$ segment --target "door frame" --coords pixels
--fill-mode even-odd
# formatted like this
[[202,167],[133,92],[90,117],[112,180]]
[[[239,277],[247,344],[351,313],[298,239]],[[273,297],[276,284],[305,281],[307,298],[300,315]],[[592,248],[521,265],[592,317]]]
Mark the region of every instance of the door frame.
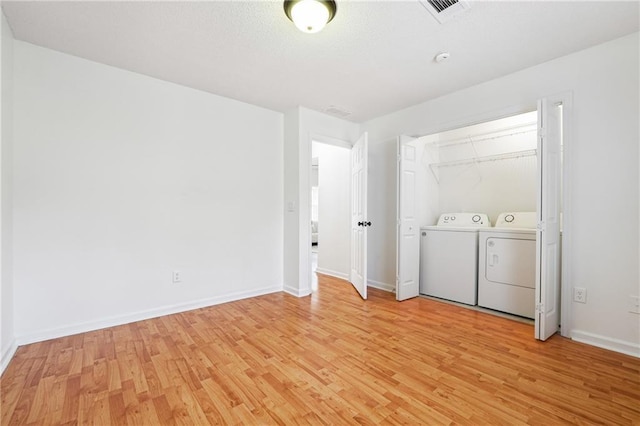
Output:
[[[308,246],[304,251],[303,261],[300,262],[301,273],[308,277],[307,278],[311,292],[314,292],[311,288],[312,277],[311,258],[311,230],[309,225],[311,222],[311,211],[312,207],[311,192],[311,179],[308,179],[308,187],[306,192],[308,193],[308,207],[304,213],[302,208],[299,213],[299,219],[301,223],[307,224],[305,231],[307,235]],[[312,166],[312,157],[313,159],[312,148],[313,142],[325,144],[347,149],[351,149],[353,145],[349,142],[344,140],[315,133],[310,133],[308,140],[308,156],[306,156],[305,167],[310,177]]]

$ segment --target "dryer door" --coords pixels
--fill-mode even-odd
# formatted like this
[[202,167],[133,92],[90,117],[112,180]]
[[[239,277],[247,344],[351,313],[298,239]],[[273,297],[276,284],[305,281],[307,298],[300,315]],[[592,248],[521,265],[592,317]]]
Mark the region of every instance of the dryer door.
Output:
[[491,237],[486,239],[486,279],[493,282],[510,285],[535,289],[536,269],[536,240],[517,239],[496,237]]

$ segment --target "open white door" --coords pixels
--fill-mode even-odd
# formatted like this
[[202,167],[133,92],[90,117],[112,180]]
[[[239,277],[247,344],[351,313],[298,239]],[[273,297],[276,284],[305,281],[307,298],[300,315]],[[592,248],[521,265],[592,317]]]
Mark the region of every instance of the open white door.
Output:
[[367,228],[372,225],[367,220],[367,164],[368,152],[367,133],[364,133],[353,146],[351,151],[351,252],[350,281],[363,299],[367,299]]
[[560,261],[561,249],[560,245],[561,175],[562,165],[561,148],[563,132],[562,109],[562,102],[546,98],[538,101],[538,203],[537,207],[538,217],[537,243],[536,302],[535,327],[535,338],[544,341],[558,331],[560,316]]
[[416,196],[417,148],[409,143],[416,139],[405,136],[400,136],[397,142],[397,225],[396,248],[396,300],[401,301],[418,296],[419,292],[419,259],[420,243]]

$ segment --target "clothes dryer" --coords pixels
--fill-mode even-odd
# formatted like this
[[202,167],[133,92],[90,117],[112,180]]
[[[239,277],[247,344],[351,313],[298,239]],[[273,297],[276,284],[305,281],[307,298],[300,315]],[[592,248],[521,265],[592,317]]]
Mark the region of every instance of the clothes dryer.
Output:
[[537,216],[536,212],[506,212],[499,215],[494,228],[479,231],[479,237],[478,305],[484,307],[516,315],[533,319],[535,310],[536,250],[536,232]]
[[486,214],[476,213],[447,213],[440,216],[437,225],[421,228],[420,294],[431,296],[471,305],[477,305],[478,239],[478,229],[490,227],[490,220]]

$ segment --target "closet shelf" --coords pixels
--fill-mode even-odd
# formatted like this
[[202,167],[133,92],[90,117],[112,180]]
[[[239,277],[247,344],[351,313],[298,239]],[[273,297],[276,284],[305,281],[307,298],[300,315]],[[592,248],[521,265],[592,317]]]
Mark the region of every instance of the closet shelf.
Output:
[[532,149],[530,150],[526,150],[494,155],[484,156],[467,159],[450,161],[445,162],[433,163],[429,165],[432,169],[437,168],[449,167],[465,165],[470,164],[475,164],[485,162],[496,161],[508,159],[514,159],[524,157],[534,156],[538,153],[536,149]]
[[443,162],[429,164],[429,167],[434,177],[439,184],[440,182],[438,171],[441,168],[469,165],[473,164],[476,165],[480,163],[497,161],[510,159],[514,159],[533,156],[536,156],[538,150],[534,149],[529,150],[525,150],[508,153],[485,156],[470,158],[472,159],[467,159]]
[[[536,122],[532,122],[514,126],[506,127],[489,132],[465,136],[447,140],[430,142],[429,144],[439,148],[454,146],[489,140],[497,139],[529,133],[537,132],[537,126]],[[509,133],[504,134],[504,132],[512,131]]]

